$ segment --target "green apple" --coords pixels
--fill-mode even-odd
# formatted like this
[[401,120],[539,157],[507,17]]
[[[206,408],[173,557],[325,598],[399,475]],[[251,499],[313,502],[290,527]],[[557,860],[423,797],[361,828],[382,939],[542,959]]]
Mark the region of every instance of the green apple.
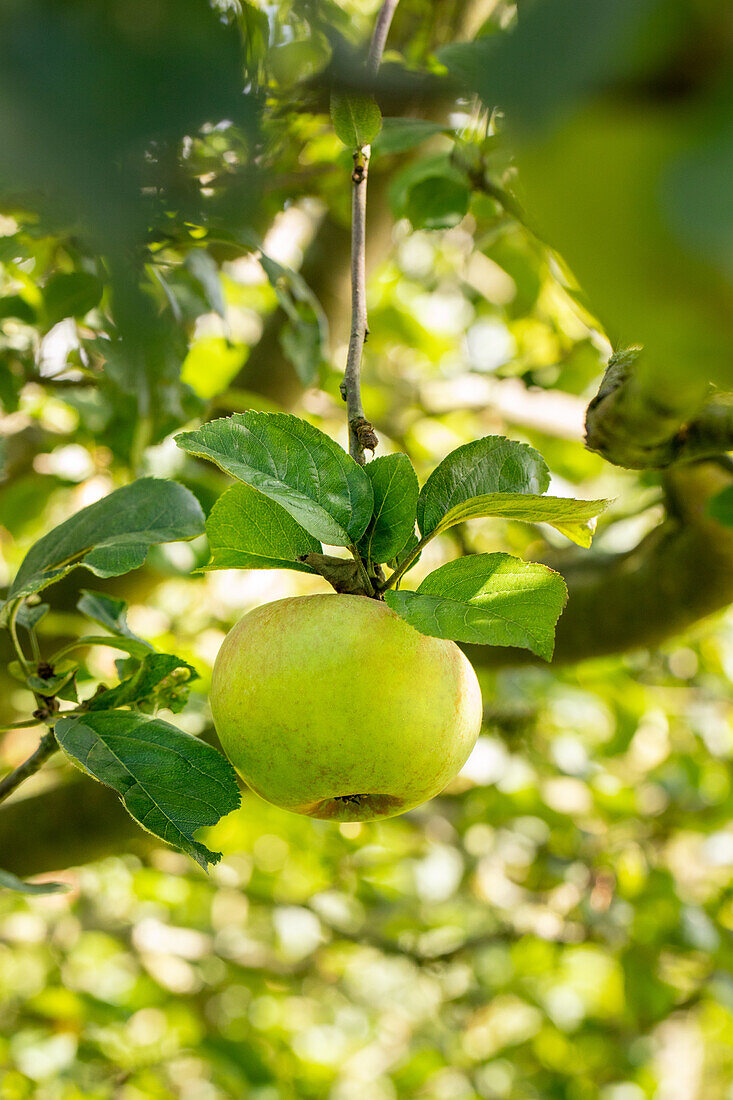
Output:
[[342,821],[358,821],[394,816],[433,797],[458,773],[474,746],[480,729],[482,713],[480,688],[470,663],[453,642],[424,636],[379,601],[359,596],[321,594],[285,599],[259,607],[243,617],[225,638],[212,671],[211,705],[216,729],[225,752],[252,790],[271,803],[307,816]]

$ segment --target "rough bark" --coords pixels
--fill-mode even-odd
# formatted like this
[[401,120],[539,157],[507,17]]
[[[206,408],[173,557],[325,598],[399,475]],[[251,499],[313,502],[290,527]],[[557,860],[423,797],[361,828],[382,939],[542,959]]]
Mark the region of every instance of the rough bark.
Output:
[[[669,378],[663,384],[649,385],[643,351],[632,347],[612,356],[598,392],[588,407],[586,419],[586,442],[589,449],[598,452],[611,463],[630,469],[665,468],[672,464],[716,455],[733,448],[733,398],[730,394],[720,393],[702,384],[689,391],[680,390]],[[700,398],[709,390],[707,399]]]

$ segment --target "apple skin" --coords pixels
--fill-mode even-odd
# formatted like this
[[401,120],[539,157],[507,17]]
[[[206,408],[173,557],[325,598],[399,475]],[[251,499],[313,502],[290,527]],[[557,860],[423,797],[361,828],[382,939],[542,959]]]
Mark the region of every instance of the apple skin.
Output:
[[394,816],[435,796],[460,770],[475,745],[481,725],[482,705],[478,680],[468,660],[453,642],[422,635],[380,601],[360,596],[319,594],[284,599],[255,608],[238,622],[224,640],[214,666],[210,699],[216,729],[224,751],[249,787],[267,801],[291,811],[318,818],[352,822]]

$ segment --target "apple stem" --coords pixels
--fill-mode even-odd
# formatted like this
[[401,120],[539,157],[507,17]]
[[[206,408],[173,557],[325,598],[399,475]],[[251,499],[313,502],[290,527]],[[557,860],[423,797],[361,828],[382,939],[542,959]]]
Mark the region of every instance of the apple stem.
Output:
[[365,595],[375,597],[375,589],[367,571],[358,549],[352,545],[349,550],[353,557],[356,564],[360,580],[364,588]]

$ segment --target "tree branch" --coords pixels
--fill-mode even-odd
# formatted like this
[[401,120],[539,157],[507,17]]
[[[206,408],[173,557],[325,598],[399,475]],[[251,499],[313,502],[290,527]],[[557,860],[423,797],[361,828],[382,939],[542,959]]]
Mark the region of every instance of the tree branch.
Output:
[[728,394],[715,394],[702,404],[693,396],[666,387],[663,392],[650,390],[646,383],[642,349],[631,348],[612,355],[597,395],[590,403],[586,417],[586,445],[614,464],[632,469],[665,468],[674,463],[714,456],[733,448],[733,397]]
[[[371,151],[368,145],[355,151],[352,178],[351,281],[351,328],[346,365],[340,393],[346,402],[350,455],[362,466],[365,462],[365,449],[374,451],[378,441],[371,425],[365,416],[362,404],[360,372],[363,349],[368,333],[366,298],[366,204],[368,171]],[[368,70],[374,76],[378,71],[389,30],[398,0],[384,0],[377,17],[368,55]]]
[[[675,466],[665,476],[668,517],[627,554],[609,555],[567,553],[547,563],[564,575],[569,589],[569,602],[558,623],[553,664],[569,664],[592,658],[656,646],[733,602],[733,528],[723,526],[706,514],[710,498],[733,483],[733,475],[718,461]],[[527,651],[463,645],[463,649],[477,668],[498,668],[538,661]]]
[[399,0],[384,0],[378,13],[370,45],[367,63],[367,70],[374,75],[378,72],[392,20],[398,4]]
[[359,464],[364,465],[366,448],[374,450],[377,440],[371,425],[364,416],[361,397],[360,373],[363,348],[368,332],[366,302],[366,194],[370,148],[366,146],[354,153],[354,169],[352,175],[351,288],[352,286],[351,309],[352,320],[346,365],[340,391],[347,404],[347,417],[349,433],[349,453]]
[[24,781],[37,772],[47,759],[57,751],[58,747],[53,730],[49,729],[42,737],[37,748],[28,759],[0,781],[0,803],[17,789]]

